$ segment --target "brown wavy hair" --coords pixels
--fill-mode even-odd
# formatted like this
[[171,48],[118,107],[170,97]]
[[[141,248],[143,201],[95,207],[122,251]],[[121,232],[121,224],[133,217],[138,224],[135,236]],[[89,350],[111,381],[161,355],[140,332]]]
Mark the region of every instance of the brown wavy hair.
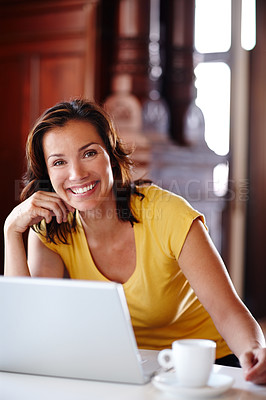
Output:
[[[114,179],[113,191],[116,199],[117,213],[119,219],[123,221],[130,221],[132,225],[137,221],[130,208],[130,196],[134,193],[142,197],[131,177],[131,171],[133,164],[130,156],[131,152],[126,149],[117,134],[111,119],[104,109],[96,103],[87,101],[83,99],[76,99],[69,102],[63,102],[59,103],[45,111],[37,121],[28,136],[26,147],[27,171],[23,179],[24,187],[21,193],[21,201],[23,201],[39,190],[54,191],[48,174],[43,151],[43,137],[46,132],[57,127],[63,127],[70,121],[74,120],[87,122],[93,125],[96,129],[104,144],[109,156],[112,167]],[[76,229],[76,212],[74,212],[71,224],[69,222],[58,224],[54,216],[50,223],[46,225],[45,235],[47,240],[56,244],[56,239],[63,243],[67,243],[67,233]],[[34,230],[43,234],[41,227],[41,222],[33,227]]]

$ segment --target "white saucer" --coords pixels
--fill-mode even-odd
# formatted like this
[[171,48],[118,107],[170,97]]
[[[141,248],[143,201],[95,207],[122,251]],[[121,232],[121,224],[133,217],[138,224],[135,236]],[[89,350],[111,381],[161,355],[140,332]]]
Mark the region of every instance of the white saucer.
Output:
[[161,390],[174,394],[182,395],[187,397],[202,398],[206,398],[220,395],[229,389],[233,385],[234,381],[232,377],[225,375],[217,374],[213,373],[210,378],[208,382],[207,386],[196,388],[185,387],[178,384],[174,373],[165,372],[155,376],[152,381],[155,387]]

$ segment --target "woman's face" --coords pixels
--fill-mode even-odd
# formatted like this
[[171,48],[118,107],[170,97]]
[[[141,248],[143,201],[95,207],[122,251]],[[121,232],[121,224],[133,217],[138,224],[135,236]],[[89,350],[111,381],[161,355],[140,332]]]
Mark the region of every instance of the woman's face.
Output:
[[74,120],[69,122],[63,127],[57,127],[45,133],[43,140],[43,150],[49,176],[55,192],[68,204],[80,211],[91,211],[97,208],[110,207],[110,201],[114,203],[114,197],[112,192],[113,182],[113,174],[110,159],[103,142],[94,126],[88,122]]

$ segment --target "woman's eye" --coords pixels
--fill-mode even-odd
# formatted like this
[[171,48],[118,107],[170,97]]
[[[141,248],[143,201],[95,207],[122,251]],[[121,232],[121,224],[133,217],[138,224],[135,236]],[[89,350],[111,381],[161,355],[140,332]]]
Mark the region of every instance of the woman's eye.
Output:
[[63,160],[60,160],[56,161],[52,164],[55,166],[60,166],[64,164],[64,161]]
[[88,150],[90,151],[86,151],[84,155],[85,158],[90,158],[94,157],[97,153],[97,151],[95,150]]

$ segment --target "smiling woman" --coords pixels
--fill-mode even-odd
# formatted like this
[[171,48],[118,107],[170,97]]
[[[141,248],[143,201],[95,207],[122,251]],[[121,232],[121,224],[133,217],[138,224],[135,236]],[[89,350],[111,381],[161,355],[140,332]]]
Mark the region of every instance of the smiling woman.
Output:
[[105,148],[105,146],[96,129],[91,123],[82,121],[69,121],[62,127],[48,130],[43,138],[43,146],[44,156],[47,167],[47,171],[52,185],[55,191],[61,198],[65,202],[81,212],[94,210],[97,206],[102,209],[103,207],[116,208],[115,200],[112,193],[112,189],[114,181],[110,158]]
[[[131,186],[130,173],[132,163],[128,152],[123,146],[115,131],[111,120],[102,108],[95,104],[81,100],[76,100],[71,103],[60,103],[49,109],[38,119],[28,137],[26,151],[28,162],[28,169],[24,179],[25,186],[20,197],[22,201],[39,191],[56,192],[68,206],[72,206],[80,211],[92,212],[97,200],[101,200],[103,206],[107,206],[107,198],[112,201],[119,219],[132,222],[136,221],[130,209],[129,202],[131,190],[137,192],[136,188]],[[66,243],[66,233],[76,225],[76,213],[70,226],[68,222],[59,225],[54,217],[47,226],[46,233],[48,239],[53,242],[58,239]],[[33,227],[38,231],[40,227],[40,222]],[[100,179],[100,173],[106,175]]]
[[[207,338],[216,342],[216,362],[238,365],[238,356],[247,379],[259,383],[266,383],[266,353],[264,336],[259,326],[236,294],[225,267],[207,232],[204,217],[183,198],[150,183],[132,182],[130,172],[132,163],[104,110],[95,104],[80,99],[68,103],[61,103],[48,110],[42,115],[29,135],[27,145],[28,168],[21,202],[8,216],[5,223],[5,274],[63,278],[67,270],[68,278],[120,282],[123,286],[138,347],[158,350],[171,347],[173,340],[188,338]],[[34,228],[29,230],[27,260],[22,234],[30,227]]]

